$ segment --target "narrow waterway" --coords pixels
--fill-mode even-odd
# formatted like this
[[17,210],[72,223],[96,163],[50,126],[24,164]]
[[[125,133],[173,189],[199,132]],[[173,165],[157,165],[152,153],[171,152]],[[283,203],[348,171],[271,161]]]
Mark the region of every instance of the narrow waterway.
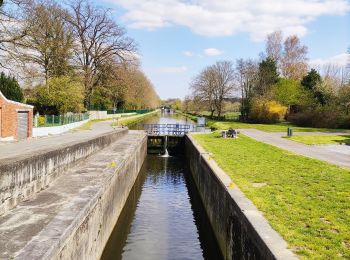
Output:
[[[103,254],[102,259],[184,259],[221,259],[220,253],[201,201],[190,173],[186,167],[185,158],[181,156],[163,157],[155,155],[148,155],[115,228],[108,242]],[[149,123],[161,122],[166,123],[183,123],[184,118],[176,118],[168,115],[157,118],[148,119]]]

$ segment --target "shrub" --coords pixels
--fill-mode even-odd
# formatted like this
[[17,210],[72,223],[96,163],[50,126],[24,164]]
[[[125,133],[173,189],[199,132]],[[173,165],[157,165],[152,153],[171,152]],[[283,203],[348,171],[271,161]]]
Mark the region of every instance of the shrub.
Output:
[[254,122],[255,123],[275,123],[279,122],[284,119],[284,115],[285,116],[288,109],[287,108],[276,101],[269,101],[260,99],[256,99],[252,101],[251,111],[249,117],[250,121]]
[[294,114],[289,115],[287,119],[291,122],[299,126],[313,127],[328,128],[341,128],[346,129],[350,128],[350,115],[346,115],[338,111],[329,109],[316,109],[316,110],[301,112]]
[[45,125],[45,117],[43,116],[39,116],[38,119],[38,126],[42,126]]

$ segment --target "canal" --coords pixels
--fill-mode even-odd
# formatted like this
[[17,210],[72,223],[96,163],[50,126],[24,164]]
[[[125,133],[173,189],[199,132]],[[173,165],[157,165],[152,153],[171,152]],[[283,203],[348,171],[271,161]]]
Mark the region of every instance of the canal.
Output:
[[[146,158],[144,164],[109,240],[105,248],[101,259],[218,259],[222,259],[217,243],[191,175],[187,167],[184,156],[180,154],[165,157],[149,154]],[[193,123],[186,118],[175,115],[165,115],[148,118],[132,128],[142,129],[142,123],[159,123],[166,124],[181,123]]]

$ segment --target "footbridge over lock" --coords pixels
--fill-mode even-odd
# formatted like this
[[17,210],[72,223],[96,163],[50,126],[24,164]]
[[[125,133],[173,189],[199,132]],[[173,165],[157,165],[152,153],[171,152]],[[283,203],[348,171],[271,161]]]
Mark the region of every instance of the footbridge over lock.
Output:
[[187,133],[195,131],[195,126],[188,124],[144,124],[144,129],[148,137],[148,153],[155,154],[162,154],[167,155],[169,151],[171,153],[179,153],[184,146],[184,140],[183,138]]

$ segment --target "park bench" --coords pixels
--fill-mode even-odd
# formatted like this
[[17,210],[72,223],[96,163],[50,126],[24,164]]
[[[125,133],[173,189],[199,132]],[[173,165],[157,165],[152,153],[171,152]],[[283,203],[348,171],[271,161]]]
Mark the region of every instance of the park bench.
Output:
[[236,130],[231,128],[228,130],[223,130],[221,133],[223,138],[229,137],[233,138],[237,138],[238,137],[238,133],[240,133]]

